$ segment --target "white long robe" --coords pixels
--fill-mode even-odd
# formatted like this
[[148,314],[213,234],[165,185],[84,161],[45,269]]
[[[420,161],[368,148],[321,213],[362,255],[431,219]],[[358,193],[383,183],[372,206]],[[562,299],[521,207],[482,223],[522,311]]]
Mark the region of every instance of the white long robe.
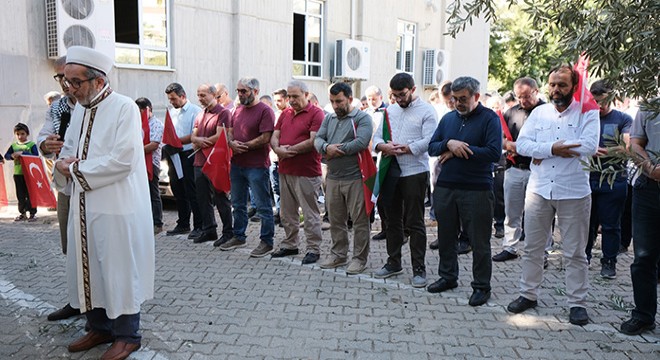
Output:
[[109,318],[114,319],[121,315],[139,313],[141,303],[153,297],[155,263],[153,230],[150,199],[142,139],[141,121],[138,107],[130,98],[113,92],[98,104],[90,132],[89,125],[93,109],[87,109],[77,104],[72,114],[71,123],[66,135],[60,159],[72,156],[82,160],[70,167],[72,178],[67,180],[58,172],[55,177],[59,188],[73,181],[68,228],[67,274],[70,304],[84,312],[96,308],[104,308]]

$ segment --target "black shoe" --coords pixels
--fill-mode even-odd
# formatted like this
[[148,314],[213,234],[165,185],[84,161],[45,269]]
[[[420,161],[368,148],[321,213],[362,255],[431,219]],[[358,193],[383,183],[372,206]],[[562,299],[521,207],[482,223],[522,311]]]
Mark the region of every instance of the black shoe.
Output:
[[281,223],[281,218],[279,213],[275,213],[277,214],[274,214],[273,219],[274,217],[274,224],[276,225],[280,225]]
[[505,250],[503,250],[503,251],[496,255],[492,257],[492,260],[496,262],[504,262],[510,260],[517,259],[518,255]]
[[436,240],[432,242],[429,244],[429,248],[432,250],[438,250],[439,248],[439,241],[437,238]]
[[480,306],[486,303],[490,297],[491,296],[491,292],[486,290],[480,289],[474,289],[474,290],[469,300],[469,305],[472,306]]
[[251,217],[248,219],[252,222],[260,222],[261,220],[259,216],[256,215]]
[[466,254],[472,251],[472,247],[471,246],[468,242],[460,241],[458,243],[457,254],[461,255],[462,254]]
[[203,232],[200,236],[193,239],[193,243],[201,243],[209,241],[213,241],[218,239],[218,236],[216,231],[212,230],[212,231]]
[[621,324],[620,328],[620,332],[627,335],[639,335],[647,331],[651,331],[656,328],[654,322],[649,323],[641,321],[635,318],[631,318]]
[[530,300],[522,296],[521,296],[515,300],[508,305],[507,308],[508,311],[516,314],[521,313],[529,309],[537,307],[538,302],[535,300]]
[[588,324],[589,320],[588,314],[586,309],[582,307],[571,307],[570,309],[569,322],[572,324],[582,326]]
[[372,240],[377,240],[375,241],[384,240],[386,239],[386,235],[385,231],[382,231],[372,237]]
[[194,239],[200,236],[203,232],[201,229],[197,228],[191,231],[188,236],[188,239]]
[[319,254],[308,252],[305,256],[302,261],[302,264],[310,264],[315,263],[319,260],[320,256]]
[[67,319],[74,316],[80,315],[80,311],[79,309],[75,309],[70,306],[70,304],[67,304],[62,308],[49,314],[47,317],[48,321],[55,321],[60,320]]
[[543,268],[546,269],[548,268],[549,264],[548,258],[546,257],[544,257],[543,264]]
[[297,248],[293,249],[279,248],[279,249],[271,254],[272,259],[273,258],[279,258],[289,256],[297,255],[299,254],[299,250]]
[[166,233],[167,236],[171,236],[175,235],[186,234],[190,232],[192,230],[188,227],[181,227],[177,226],[171,230],[168,230]]
[[503,238],[505,233],[503,228],[498,228],[494,230],[496,231],[495,232],[494,236],[497,238]]
[[438,293],[446,291],[457,287],[458,285],[456,281],[449,281],[443,278],[440,278],[440,279],[433,283],[427,287],[427,291],[431,293]]
[[256,215],[257,211],[257,209],[255,208],[250,208],[249,210],[248,208],[247,217],[250,218],[251,218]]
[[601,260],[601,269],[600,274],[602,278],[607,279],[615,279],[616,277],[616,262],[613,260],[603,260],[605,259]]
[[231,239],[232,236],[228,236],[222,235],[218,240],[214,241],[213,245],[214,247],[218,247],[220,246]]

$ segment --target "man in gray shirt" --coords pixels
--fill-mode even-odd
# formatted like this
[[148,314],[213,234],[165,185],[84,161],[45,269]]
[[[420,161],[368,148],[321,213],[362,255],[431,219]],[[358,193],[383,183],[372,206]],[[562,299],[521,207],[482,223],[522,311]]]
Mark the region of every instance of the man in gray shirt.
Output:
[[319,267],[326,269],[339,267],[346,264],[349,244],[347,222],[349,213],[353,222],[354,238],[353,258],[347,269],[347,274],[359,274],[365,270],[369,251],[369,216],[365,208],[363,185],[357,154],[368,147],[373,131],[372,121],[370,115],[350,105],[353,100],[351,87],[345,83],[336,83],[329,89],[329,98],[335,113],[326,116],[315,138],[314,145],[317,151],[322,154],[323,160],[327,165],[326,188],[326,202],[328,209],[332,242],[331,254]]

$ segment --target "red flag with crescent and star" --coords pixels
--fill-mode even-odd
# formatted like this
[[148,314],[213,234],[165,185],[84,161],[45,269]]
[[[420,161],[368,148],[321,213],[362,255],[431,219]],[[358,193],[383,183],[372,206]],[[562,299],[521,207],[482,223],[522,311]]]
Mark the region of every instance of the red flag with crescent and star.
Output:
[[172,146],[172,147],[180,149],[183,148],[183,145],[176,133],[173,123],[171,119],[169,111],[166,111],[166,114],[164,124],[164,131],[162,141],[163,144]]
[[[143,139],[143,145],[146,145],[150,143],[150,131],[149,127],[148,114],[146,108],[141,111],[141,116]],[[145,153],[145,162],[149,181],[153,180],[153,166],[152,153]]]
[[587,69],[589,65],[589,58],[586,53],[582,53],[574,67],[574,69],[578,74],[578,88],[573,96],[575,101],[578,101],[581,105],[581,112],[585,113],[592,110],[598,110],[600,107],[587,87],[588,79],[588,73]]
[[[228,145],[226,131],[224,125],[218,139],[207,157],[206,161],[203,166],[202,171],[208,178],[211,182],[216,190],[220,192],[229,193],[231,188],[230,175],[230,167],[231,151]],[[205,153],[207,149],[211,149],[211,148],[201,150]]]
[[40,207],[57,208],[57,202],[49,184],[43,165],[43,162],[41,158],[37,156],[22,155],[20,159],[24,178],[27,186],[30,200],[30,204],[34,207]]
[[0,208],[8,205],[8,199],[6,190],[6,186],[3,166],[4,162],[0,162]]

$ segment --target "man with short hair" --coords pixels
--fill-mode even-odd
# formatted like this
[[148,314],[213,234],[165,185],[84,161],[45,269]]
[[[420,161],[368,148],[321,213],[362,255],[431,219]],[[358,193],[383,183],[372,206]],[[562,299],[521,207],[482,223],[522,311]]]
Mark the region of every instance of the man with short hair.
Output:
[[234,107],[234,99],[231,97],[230,92],[226,85],[221,83],[214,84],[216,91],[214,96],[217,102],[221,105],[226,109],[231,111]]
[[[202,243],[208,241],[214,241],[214,246],[220,246],[230,240],[233,235],[231,202],[228,194],[216,190],[210,180],[201,170],[206,162],[211,150],[217,141],[221,131],[229,126],[231,113],[216,101],[215,96],[216,90],[213,85],[203,84],[198,87],[197,92],[198,100],[205,110],[199,113],[196,118],[191,136],[191,142],[195,150],[194,167],[197,200],[202,221],[200,235],[192,239],[194,243]],[[215,204],[223,224],[222,236],[218,238],[216,221],[213,208]]]
[[459,77],[452,82],[451,89],[456,110],[446,114],[440,122],[429,144],[429,156],[439,156],[442,167],[433,193],[436,216],[441,217],[438,222],[439,268],[438,272],[440,279],[427,287],[430,293],[443,292],[457,287],[458,272],[457,246],[461,224],[469,239],[473,250],[472,270],[474,279],[471,284],[473,292],[469,300],[470,306],[481,306],[487,302],[491,294],[491,282],[492,269],[490,243],[494,201],[493,189],[493,163],[499,160],[501,152],[502,132],[499,118],[496,113],[480,104],[480,83],[472,77]]
[[298,208],[302,208],[304,220],[304,228],[307,245],[306,254],[302,261],[303,264],[314,263],[319,260],[322,237],[320,212],[317,200],[317,194],[321,186],[321,156],[314,148],[314,138],[324,118],[323,111],[307,101],[308,87],[303,81],[293,80],[288,83],[287,90],[290,106],[282,112],[275,127],[271,142],[272,148],[279,158],[280,192],[281,209],[280,214],[285,233],[285,239],[281,242],[279,250],[273,253],[272,257],[281,257],[299,254],[298,244],[299,222],[300,216]]
[[78,99],[59,159],[55,162],[54,180],[58,189],[71,186],[71,206],[68,233],[67,272],[71,305],[85,313],[90,331],[67,347],[70,352],[83,352],[104,343],[113,342],[112,346],[102,355],[101,359],[124,359],[142,346],[139,331],[141,303],[153,297],[155,266],[154,234],[151,224],[150,203],[139,110],[132,99],[112,91],[107,75],[113,66],[114,60],[95,50],[85,47],[73,46],[68,48],[64,81],[71,89],[70,93]]
[[589,173],[583,169],[582,161],[596,153],[599,136],[598,112],[594,110],[583,112],[581,104],[572,97],[578,89],[578,73],[569,65],[561,65],[550,70],[548,84],[549,96],[552,103],[540,105],[532,111],[521,130],[516,143],[516,153],[533,158],[525,201],[525,252],[523,256],[520,296],[508,305],[507,310],[513,313],[519,313],[537,306],[540,285],[543,279],[543,261],[544,249],[556,214],[562,238],[562,247],[566,272],[566,292],[570,309],[569,322],[576,325],[585,325],[590,321],[585,307],[588,288],[588,267],[585,253],[589,224],[588,214],[591,207],[591,189],[589,185]]
[[268,171],[270,164],[269,153],[271,136],[274,129],[275,115],[271,108],[258,100],[259,92],[259,81],[255,78],[241,78],[238,82],[236,90],[240,101],[241,106],[236,109],[231,119],[228,134],[229,145],[233,151],[230,174],[231,182],[231,200],[233,208],[234,226],[233,236],[231,240],[221,245],[220,249],[225,251],[246,246],[246,230],[248,222],[247,207],[248,193],[251,188],[257,208],[257,214],[261,219],[260,244],[250,253],[250,257],[264,257],[273,251],[274,222],[269,189],[269,175]]
[[[280,212],[280,188],[279,165],[279,158],[271,148],[269,155],[271,162],[269,170],[272,191],[276,210],[274,214],[274,221],[276,225],[281,225]],[[276,108],[275,113],[276,125],[281,114],[285,110],[289,108],[289,99],[287,89],[279,89],[273,92],[273,97]]]
[[[199,106],[188,101],[186,92],[180,83],[171,83],[166,87],[165,92],[169,102],[177,111],[171,119],[176,133],[184,147],[180,150],[175,149],[168,145],[164,146],[163,152],[168,162],[168,176],[170,187],[175,198],[178,217],[176,226],[172,230],[168,230],[166,234],[169,236],[190,233],[188,238],[193,239],[201,234],[202,216],[197,201],[195,181],[193,149],[191,141],[191,135],[193,130],[195,119],[202,110]],[[176,169],[175,163],[172,158],[177,152],[183,177],[179,178]],[[191,233],[190,222],[191,212],[193,217],[193,229]]]
[[150,153],[152,157],[152,163],[146,166],[152,166],[152,179],[149,180],[149,186],[153,220],[154,230],[154,234],[159,234],[162,230],[163,222],[162,218],[163,214],[162,203],[159,188],[159,178],[161,154],[161,142],[163,137],[164,127],[162,122],[154,116],[150,100],[144,97],[140,97],[135,101],[141,111],[147,111],[149,134],[149,142],[144,145],[145,156]]
[[[64,81],[64,71],[66,64],[66,56],[57,59],[54,64],[55,73],[54,78],[59,84],[63,92],[64,96],[52,104],[47,111],[44,124],[37,137],[37,144],[40,152],[46,158],[57,159],[64,143],[64,138],[71,119],[71,114],[77,102],[76,98],[70,93],[70,89]],[[70,188],[67,188],[57,192],[57,216],[60,233],[61,247],[63,254],[67,255],[67,230],[69,214]],[[72,308],[68,302],[64,307],[47,315],[47,320],[52,321],[66,319],[80,314],[80,310]]]
[[323,155],[327,165],[326,188],[326,202],[329,217],[332,242],[330,255],[319,267],[326,269],[337,268],[347,264],[349,243],[347,222],[350,214],[353,224],[354,237],[353,257],[346,271],[347,274],[359,274],[365,270],[369,252],[369,217],[366,211],[362,177],[358,160],[359,153],[368,148],[373,131],[372,121],[369,115],[350,104],[353,100],[351,87],[345,83],[336,83],[329,88],[329,98],[335,113],[328,114],[321,125],[314,141],[315,149]]
[[397,103],[388,107],[388,111],[391,139],[384,139],[382,120],[373,136],[373,150],[382,152],[382,156],[392,158],[382,186],[379,198],[382,207],[387,209],[386,237],[388,258],[386,264],[373,275],[377,278],[387,278],[402,273],[401,254],[405,238],[404,227],[411,234],[409,242],[413,274],[412,287],[426,287],[425,256],[427,241],[424,217],[424,202],[429,176],[429,167],[428,146],[437,124],[437,116],[432,106],[415,95],[416,87],[412,76],[406,73],[398,73],[390,81],[389,86]]

